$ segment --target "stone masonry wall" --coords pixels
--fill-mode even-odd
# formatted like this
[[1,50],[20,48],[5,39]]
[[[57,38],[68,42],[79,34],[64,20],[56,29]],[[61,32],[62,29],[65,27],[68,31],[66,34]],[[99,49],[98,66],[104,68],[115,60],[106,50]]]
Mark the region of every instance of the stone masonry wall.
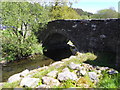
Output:
[[48,23],[48,25],[47,29],[43,31],[41,36],[43,37],[39,37],[42,39],[43,45],[48,45],[51,41],[53,44],[57,41],[53,40],[46,41],[51,34],[52,37],[52,34],[57,33],[58,33],[66,37],[73,42],[76,47],[77,47],[80,52],[86,52],[90,51],[95,52],[99,51],[106,52],[111,52],[116,53],[116,65],[119,66],[120,66],[120,28],[119,30],[120,24],[120,19],[104,19],[102,20],[56,20]]

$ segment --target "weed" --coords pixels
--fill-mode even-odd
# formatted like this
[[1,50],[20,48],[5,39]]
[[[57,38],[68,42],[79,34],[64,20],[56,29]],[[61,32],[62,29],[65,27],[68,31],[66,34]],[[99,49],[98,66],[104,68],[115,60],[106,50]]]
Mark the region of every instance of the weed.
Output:
[[76,87],[76,82],[72,80],[65,80],[67,81],[63,81],[62,86],[62,88],[67,88]]
[[102,78],[97,86],[101,88],[120,88],[120,73],[112,75],[110,75],[106,73],[102,76],[104,77]]
[[3,86],[3,88],[20,88],[19,83],[21,82],[19,81],[15,81],[17,82],[9,83],[5,83]]

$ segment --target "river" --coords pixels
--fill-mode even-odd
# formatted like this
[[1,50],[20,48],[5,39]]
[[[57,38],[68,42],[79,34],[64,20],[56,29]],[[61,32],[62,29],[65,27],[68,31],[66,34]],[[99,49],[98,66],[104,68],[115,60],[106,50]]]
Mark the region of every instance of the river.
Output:
[[3,82],[7,81],[8,78],[12,75],[20,72],[26,69],[33,70],[31,69],[35,69],[41,67],[45,65],[49,65],[51,63],[55,61],[43,55],[35,55],[26,59],[18,60],[20,61],[15,61],[8,63],[7,64],[7,65],[2,67],[2,80]]

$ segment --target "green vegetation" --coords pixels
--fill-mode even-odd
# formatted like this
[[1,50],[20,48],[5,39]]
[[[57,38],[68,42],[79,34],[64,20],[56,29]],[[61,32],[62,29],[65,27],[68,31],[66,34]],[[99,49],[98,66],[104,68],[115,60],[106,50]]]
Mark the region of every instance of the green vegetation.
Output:
[[97,19],[95,18],[99,19],[112,18],[118,18],[118,14],[120,14],[113,9],[115,8],[108,8],[110,9],[105,9],[97,11],[98,12],[90,17],[92,18],[94,18]]
[[[2,24],[7,27],[6,30],[3,30],[1,31],[2,35],[0,36],[2,39],[2,48],[3,53],[2,54],[5,60],[11,60],[22,59],[20,58],[25,57],[35,53],[42,53],[42,48],[40,44],[38,42],[37,38],[34,33],[37,32],[40,27],[41,27],[41,28],[46,24],[48,20],[47,21],[47,10],[43,7],[39,5],[41,4],[36,3],[32,4],[27,2],[2,2]],[[40,26],[39,25],[40,22],[42,22],[42,25]],[[45,17],[46,17],[46,18],[42,18]]]
[[9,83],[5,83],[3,87],[4,88],[21,88],[19,85],[20,81],[15,81],[17,82]]
[[104,88],[120,88],[120,73],[114,75],[110,75],[104,72],[103,74],[104,76],[103,77],[98,84],[97,87]]
[[[114,53],[105,53],[105,52],[103,53],[103,52],[96,53],[96,56],[97,56],[96,60],[92,61],[92,60],[87,60],[86,63],[92,64],[91,65],[95,65],[95,66],[105,66],[105,67],[111,67],[111,68],[115,68],[115,60],[114,59],[116,58],[116,55]],[[114,61],[113,60],[114,60]]]

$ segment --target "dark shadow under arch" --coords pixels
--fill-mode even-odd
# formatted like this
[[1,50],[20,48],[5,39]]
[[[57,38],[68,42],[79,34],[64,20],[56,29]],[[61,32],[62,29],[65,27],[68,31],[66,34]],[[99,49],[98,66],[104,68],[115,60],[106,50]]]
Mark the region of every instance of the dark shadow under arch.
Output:
[[67,58],[73,54],[70,48],[71,46],[68,44],[67,43],[69,40],[66,36],[59,33],[54,33],[50,35],[49,35],[43,43],[44,50],[43,51],[44,55],[52,59],[57,60],[61,60],[62,59]]

